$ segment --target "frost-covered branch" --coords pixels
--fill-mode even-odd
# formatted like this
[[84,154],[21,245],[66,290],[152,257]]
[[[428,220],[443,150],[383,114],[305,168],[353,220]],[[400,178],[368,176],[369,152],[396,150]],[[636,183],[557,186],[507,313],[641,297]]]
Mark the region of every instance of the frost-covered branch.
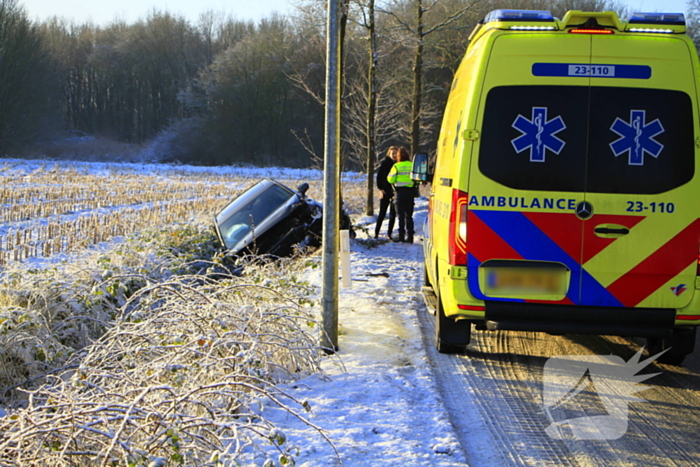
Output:
[[304,414],[310,407],[278,389],[275,384],[319,371],[319,353],[313,333],[316,322],[305,303],[310,292],[308,285],[291,277],[288,270],[271,264],[257,266],[240,277],[234,276],[196,288],[196,276],[171,277],[167,282],[141,289],[123,304],[130,312],[120,313],[104,335],[81,352],[78,366],[51,378],[48,384],[28,392],[27,406],[0,419],[0,463],[28,465],[100,465],[112,463],[135,465],[161,461],[191,465],[231,465],[236,461],[244,463],[268,456],[270,449],[291,460],[295,451],[277,427],[265,417],[266,406],[280,407],[326,437]]

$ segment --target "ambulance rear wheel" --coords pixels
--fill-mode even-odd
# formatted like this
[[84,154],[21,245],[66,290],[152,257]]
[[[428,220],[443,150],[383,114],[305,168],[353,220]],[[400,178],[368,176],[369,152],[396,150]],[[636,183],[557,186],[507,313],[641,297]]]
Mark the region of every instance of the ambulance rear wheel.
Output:
[[695,346],[696,336],[696,328],[688,329],[674,329],[670,338],[647,338],[647,344],[649,355],[653,356],[665,350],[667,351],[657,359],[658,361],[665,364],[680,366],[684,360],[685,356],[693,352]]
[[437,300],[437,304],[435,328],[435,345],[439,353],[448,354],[463,353],[470,341],[471,335],[471,322],[467,320],[463,320],[457,321],[445,316],[444,309],[441,298],[438,291],[439,287],[436,287]]

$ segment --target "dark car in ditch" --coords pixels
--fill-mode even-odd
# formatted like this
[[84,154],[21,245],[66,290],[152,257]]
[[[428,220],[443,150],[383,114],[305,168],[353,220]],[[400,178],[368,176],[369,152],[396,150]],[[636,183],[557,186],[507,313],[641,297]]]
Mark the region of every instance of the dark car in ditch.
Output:
[[[218,236],[225,248],[232,254],[267,254],[275,256],[289,256],[306,248],[315,248],[321,244],[323,208],[321,204],[306,195],[309,188],[308,183],[302,183],[294,190],[274,180],[264,179],[248,189],[230,203],[215,216],[215,223]],[[349,217],[343,210],[341,214],[341,228],[352,229]]]

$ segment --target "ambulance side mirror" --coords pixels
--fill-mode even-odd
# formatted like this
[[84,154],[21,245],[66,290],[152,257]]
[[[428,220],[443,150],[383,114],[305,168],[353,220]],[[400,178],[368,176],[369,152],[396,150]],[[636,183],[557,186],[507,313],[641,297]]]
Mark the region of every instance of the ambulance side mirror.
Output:
[[412,169],[412,180],[417,182],[426,183],[431,183],[433,176],[430,165],[429,157],[427,153],[418,153],[414,155]]

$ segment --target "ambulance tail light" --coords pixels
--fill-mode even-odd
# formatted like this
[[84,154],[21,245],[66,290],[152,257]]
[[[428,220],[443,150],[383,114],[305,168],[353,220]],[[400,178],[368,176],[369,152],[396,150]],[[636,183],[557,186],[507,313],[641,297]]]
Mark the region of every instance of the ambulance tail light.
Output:
[[452,195],[452,209],[450,214],[449,231],[449,259],[451,265],[466,265],[467,259],[466,255],[467,239],[467,216],[468,194],[455,189]]
[[614,31],[609,29],[587,28],[576,28],[569,30],[569,33],[576,34],[596,34],[609,35],[614,34]]

